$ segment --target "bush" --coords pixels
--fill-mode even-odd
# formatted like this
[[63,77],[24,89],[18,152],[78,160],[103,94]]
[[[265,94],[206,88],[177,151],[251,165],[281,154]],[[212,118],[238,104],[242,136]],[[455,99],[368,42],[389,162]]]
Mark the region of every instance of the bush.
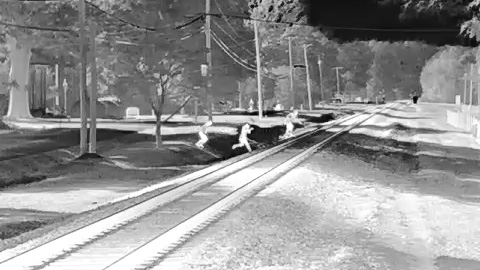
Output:
[[422,97],[422,101],[444,103],[455,103],[455,95],[463,95],[463,80],[460,79],[468,69],[468,66],[473,59],[467,56],[471,55],[473,50],[467,48],[455,46],[446,46],[436,54],[427,62],[422,71],[420,79],[423,91]]

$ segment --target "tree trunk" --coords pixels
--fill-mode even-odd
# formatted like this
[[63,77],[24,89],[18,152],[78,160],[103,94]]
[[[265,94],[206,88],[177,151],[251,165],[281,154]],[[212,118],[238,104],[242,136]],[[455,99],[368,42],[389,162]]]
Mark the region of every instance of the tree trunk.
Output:
[[160,148],[162,144],[161,129],[161,114],[157,111],[155,112],[156,120],[156,129],[155,133],[156,141],[156,148],[158,149]]
[[157,95],[157,107],[155,111],[156,119],[156,144],[157,150],[162,145],[161,130],[161,117],[163,113],[163,110],[165,101],[165,97],[166,91],[163,89],[165,89],[165,85],[161,85],[162,89],[160,96]]
[[9,75],[10,79],[9,81],[13,83],[10,89],[10,94],[8,111],[5,118],[14,120],[15,119],[21,119],[32,118],[29,108],[29,98],[28,91],[26,87],[28,82],[30,62],[32,53],[28,46],[22,46],[15,39],[7,38],[7,42],[11,64],[10,74]]

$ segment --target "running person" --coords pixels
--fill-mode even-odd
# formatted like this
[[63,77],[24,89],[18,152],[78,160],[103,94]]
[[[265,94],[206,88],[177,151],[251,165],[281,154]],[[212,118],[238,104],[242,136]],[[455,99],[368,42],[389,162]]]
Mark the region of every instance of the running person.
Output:
[[283,134],[282,138],[285,139],[293,137],[294,126],[293,122],[294,122],[298,115],[298,110],[295,110],[291,113],[289,113],[284,121],[284,125],[286,126],[286,130],[284,136]]
[[207,132],[208,134],[207,128],[211,126],[212,126],[213,122],[209,120],[204,125],[200,127],[200,132],[199,130],[198,134],[200,138],[199,141],[195,144],[196,146],[203,149],[204,147],[204,145],[208,140]]
[[248,134],[250,134],[253,129],[248,123],[243,126],[242,127],[239,137],[239,140],[238,138],[239,143],[232,146],[232,150],[240,147],[245,146],[249,152],[252,152],[252,150],[250,145],[248,141]]

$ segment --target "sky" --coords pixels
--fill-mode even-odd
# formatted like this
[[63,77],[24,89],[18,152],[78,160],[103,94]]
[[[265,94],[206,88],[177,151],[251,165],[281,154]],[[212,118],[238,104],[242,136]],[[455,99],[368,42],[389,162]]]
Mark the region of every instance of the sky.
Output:
[[[334,27],[334,29],[328,28],[327,31],[331,38],[335,39],[341,42],[351,41],[356,39],[365,40],[375,39],[384,41],[415,40],[423,41],[429,44],[436,45],[453,45],[474,46],[478,44],[459,34],[461,22],[467,18],[437,17],[424,15],[420,18],[400,19],[401,10],[399,5],[393,4],[386,4],[382,5],[378,4],[376,0],[304,0],[306,5],[306,12],[309,18],[311,24],[317,26],[321,25]],[[378,29],[391,29],[409,29],[395,31]],[[371,30],[361,29],[340,29],[343,28],[367,28]],[[427,31],[419,31],[419,29],[430,29]]]

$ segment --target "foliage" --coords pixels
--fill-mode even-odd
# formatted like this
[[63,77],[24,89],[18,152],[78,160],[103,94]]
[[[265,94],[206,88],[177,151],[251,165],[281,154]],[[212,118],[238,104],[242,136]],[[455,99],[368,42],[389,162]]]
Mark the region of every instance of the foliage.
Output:
[[434,47],[426,45],[422,43],[409,41],[392,43],[386,42],[378,42],[372,41],[369,44],[374,54],[374,59],[368,73],[371,77],[367,84],[367,90],[370,94],[377,95],[380,91],[385,90],[386,98],[391,99],[403,99],[408,98],[412,90],[420,91],[421,87],[419,80],[422,69],[425,63],[436,51]]
[[458,94],[463,95],[461,89],[463,89],[463,81],[460,79],[467,70],[468,66],[465,60],[465,55],[471,54],[467,48],[447,46],[432,57],[426,64],[421,74],[420,80],[423,90],[422,99],[432,102],[445,102],[450,103],[454,102],[454,96]]
[[402,7],[402,17],[416,17],[420,16],[424,14],[433,15],[439,18],[444,17],[449,17],[461,15],[467,13],[467,7],[469,2],[472,1],[458,0],[443,1],[441,0],[399,0]]
[[359,41],[343,44],[338,47],[338,53],[337,57],[338,65],[344,68],[341,72],[342,74],[341,76],[345,82],[345,87],[346,91],[354,89],[362,89],[366,87],[367,82],[369,79],[367,71],[372,64],[374,55],[367,42]]
[[242,102],[243,106],[248,106],[248,104],[251,99],[255,101],[257,98],[257,81],[255,77],[247,77],[243,79],[241,79],[237,82],[238,84],[238,90],[241,95],[242,99]]

